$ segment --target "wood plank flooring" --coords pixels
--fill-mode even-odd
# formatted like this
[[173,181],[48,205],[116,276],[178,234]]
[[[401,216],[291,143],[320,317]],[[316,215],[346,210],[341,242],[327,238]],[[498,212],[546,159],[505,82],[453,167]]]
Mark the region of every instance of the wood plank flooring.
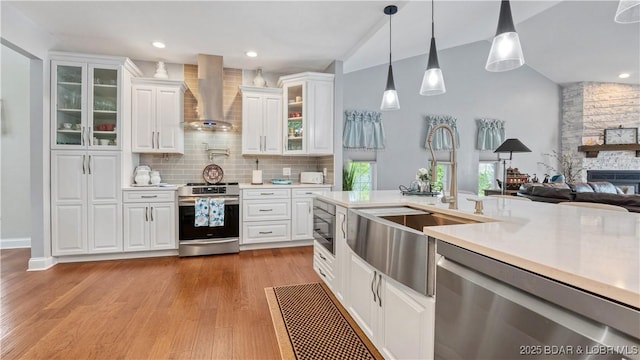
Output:
[[183,258],[173,257],[64,264],[59,264],[46,271],[26,272],[30,249],[1,250],[0,255],[0,327],[1,333],[0,358],[4,359],[277,359],[279,354],[263,288],[320,281],[312,267],[312,247],[293,248],[248,251],[238,254]]

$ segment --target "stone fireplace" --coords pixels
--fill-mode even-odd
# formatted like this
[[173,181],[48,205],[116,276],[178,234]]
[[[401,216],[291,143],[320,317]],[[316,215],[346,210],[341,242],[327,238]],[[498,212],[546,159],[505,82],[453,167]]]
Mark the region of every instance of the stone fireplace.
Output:
[[[561,152],[582,159],[582,181],[587,181],[590,173],[594,176],[606,176],[601,174],[630,173],[640,173],[640,157],[636,157],[636,151],[600,151],[596,158],[586,158],[584,153],[578,151],[578,146],[582,145],[582,137],[599,137],[602,142],[604,129],[621,127],[636,128],[640,127],[640,85],[609,83],[581,82],[563,87],[562,92],[563,99],[561,133]],[[637,181],[634,190],[638,193]],[[614,177],[612,183],[618,179]]]

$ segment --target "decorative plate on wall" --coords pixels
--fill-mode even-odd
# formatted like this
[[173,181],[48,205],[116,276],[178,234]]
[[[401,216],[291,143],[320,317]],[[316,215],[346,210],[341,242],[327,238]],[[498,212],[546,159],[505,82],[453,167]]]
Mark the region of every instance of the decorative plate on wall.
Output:
[[210,184],[216,184],[220,182],[222,180],[223,176],[223,171],[221,167],[215,164],[210,164],[205,167],[203,171],[203,177],[206,182]]

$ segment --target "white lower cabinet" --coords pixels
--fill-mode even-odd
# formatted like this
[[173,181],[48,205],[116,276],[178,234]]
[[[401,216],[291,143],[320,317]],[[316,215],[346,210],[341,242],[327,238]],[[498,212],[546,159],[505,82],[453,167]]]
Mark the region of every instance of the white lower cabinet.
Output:
[[304,240],[313,240],[313,192],[329,190],[331,186],[306,188],[299,187],[287,188],[251,188],[243,189],[241,193],[242,223],[242,235],[241,244],[247,244],[277,242]]
[[57,256],[117,252],[122,251],[121,202],[120,179],[120,154],[116,152],[62,150],[52,152],[51,165],[52,233],[52,255]]
[[[176,206],[175,202],[168,202],[161,200],[167,197],[168,192],[154,193],[150,191],[128,191],[125,197],[126,201],[123,206],[124,240],[124,251],[130,252],[134,251],[167,250],[177,249],[178,245],[176,230],[176,219],[175,212]],[[157,202],[149,201],[153,199],[161,199]],[[173,192],[169,193],[175,196]]]
[[346,236],[346,209],[337,206],[336,259],[333,266],[339,269],[332,289],[338,298],[341,282],[343,294],[343,305],[380,352],[387,359],[432,359],[434,355],[435,298],[425,296],[386,276],[363,260],[349,248],[342,230],[342,220],[345,220],[344,227]]

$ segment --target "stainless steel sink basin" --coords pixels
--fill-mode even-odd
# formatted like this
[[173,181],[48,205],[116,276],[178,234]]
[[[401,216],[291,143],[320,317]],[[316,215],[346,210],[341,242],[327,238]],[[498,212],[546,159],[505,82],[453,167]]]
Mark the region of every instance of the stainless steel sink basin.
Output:
[[422,214],[394,215],[388,216],[380,216],[381,218],[413,229],[422,232],[424,227],[429,226],[454,225],[478,223],[475,221],[438,213],[424,213]]

